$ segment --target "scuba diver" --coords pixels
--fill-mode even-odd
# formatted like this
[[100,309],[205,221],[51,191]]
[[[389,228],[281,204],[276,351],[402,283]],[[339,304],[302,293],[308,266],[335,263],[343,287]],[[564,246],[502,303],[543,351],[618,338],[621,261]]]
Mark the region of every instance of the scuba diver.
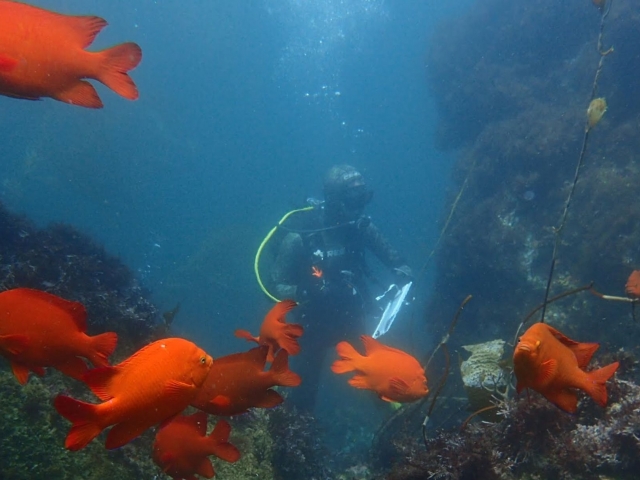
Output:
[[400,288],[411,281],[412,275],[410,267],[363,212],[366,205],[371,201],[373,192],[367,187],[360,172],[350,165],[338,165],[331,168],[325,176],[323,185],[324,201],[304,214],[301,228],[283,228],[287,233],[280,243],[272,274],[276,297],[293,299],[300,304],[293,312],[297,322],[303,325],[305,332],[300,340],[301,352],[295,369],[303,378],[302,385],[291,394],[290,400],[299,409],[313,413],[324,357],[342,340],[354,341],[361,335],[367,333],[365,319],[383,313],[368,290],[367,279],[374,281],[365,260],[365,254],[368,249],[393,273],[395,284]]

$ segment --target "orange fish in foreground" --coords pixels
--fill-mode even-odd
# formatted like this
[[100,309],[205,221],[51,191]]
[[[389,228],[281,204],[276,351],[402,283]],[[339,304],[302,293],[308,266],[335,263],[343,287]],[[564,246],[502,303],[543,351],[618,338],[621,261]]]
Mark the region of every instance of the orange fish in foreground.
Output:
[[265,317],[260,329],[259,336],[254,338],[247,330],[236,330],[235,335],[237,337],[256,342],[261,345],[269,345],[269,350],[266,361],[273,362],[275,353],[281,348],[285,350],[290,355],[295,355],[299,353],[300,347],[296,339],[303,335],[303,327],[298,324],[287,324],[285,318],[287,313],[297,306],[296,302],[292,300],[284,300],[277,303],[268,313]]
[[386,346],[369,336],[364,335],[360,337],[365,347],[366,354],[362,357],[348,342],[341,342],[337,345],[336,349],[340,359],[335,361],[330,368],[335,373],[340,374],[356,370],[357,374],[349,380],[349,384],[356,388],[373,390],[384,400],[390,402],[410,402],[420,399],[428,394],[427,381],[424,370],[417,360],[412,356],[403,351]]
[[44,375],[44,367],[52,367],[78,380],[88,369],[87,365],[80,357],[88,358],[95,366],[108,366],[108,358],[115,349],[117,342],[117,334],[110,332],[91,337],[86,334],[86,310],[81,303],[69,301],[42,291],[24,288],[17,288],[0,293],[0,353],[10,361],[14,375],[21,384],[26,384],[30,370],[41,376]]
[[588,373],[584,371],[592,356],[599,346],[597,343],[580,343],[570,339],[549,325],[542,323],[535,323],[520,338],[514,352],[513,362],[517,383],[517,393],[526,388],[530,388],[538,392],[561,409],[572,414],[577,410],[577,396],[574,389],[583,390],[601,406],[607,406],[607,393],[605,383],[617,370],[620,363],[616,362]]
[[212,478],[216,475],[208,455],[214,455],[230,463],[236,462],[240,457],[240,453],[237,448],[228,442],[231,427],[225,420],[218,421],[214,429],[209,436],[206,436],[207,424],[207,413],[199,412],[189,416],[179,416],[162,426],[157,433],[153,446],[153,460],[164,472],[175,480],[182,479],[195,479],[196,474],[208,478]]
[[640,270],[634,270],[628,278],[625,288],[625,290],[628,296],[634,298],[640,298]]
[[73,423],[65,442],[65,447],[70,450],[78,450],[84,447],[104,429],[114,424],[106,439],[106,449],[113,449],[128,443],[149,428],[178,414],[188,406],[204,381],[212,364],[212,358],[193,343],[179,338],[169,338],[154,342],[144,347],[116,366],[100,368],[89,371],[82,377],[94,394],[105,402],[100,404],[90,404],[62,395],[55,397],[54,406],[58,412]]
[[94,40],[96,36],[107,23],[104,19],[94,16],[73,16],[60,14],[25,4],[8,0],[0,0],[0,94],[12,97],[35,100],[45,97],[50,97],[63,102],[90,108],[101,108],[103,104],[93,86],[82,78],[88,78],[98,80],[120,95],[131,100],[138,99],[138,91],[134,83],[126,73],[137,66],[142,56],[140,47],[134,43],[124,43],[99,52],[89,52],[85,50]]
[[207,377],[191,405],[212,414],[229,416],[245,413],[251,407],[266,408],[275,407],[283,402],[282,396],[270,388],[274,386],[296,387],[301,383],[300,377],[288,369],[288,353],[283,349],[278,352],[269,371],[263,371],[266,363],[266,359],[269,348],[264,344],[247,352],[234,354],[215,359]]

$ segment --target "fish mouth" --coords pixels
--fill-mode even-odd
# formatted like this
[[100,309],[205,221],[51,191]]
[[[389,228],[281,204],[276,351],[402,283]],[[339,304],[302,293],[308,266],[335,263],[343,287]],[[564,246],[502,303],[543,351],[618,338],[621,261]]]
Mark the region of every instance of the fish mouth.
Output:
[[520,352],[531,352],[532,350],[531,346],[526,344],[522,344],[518,345],[516,350]]

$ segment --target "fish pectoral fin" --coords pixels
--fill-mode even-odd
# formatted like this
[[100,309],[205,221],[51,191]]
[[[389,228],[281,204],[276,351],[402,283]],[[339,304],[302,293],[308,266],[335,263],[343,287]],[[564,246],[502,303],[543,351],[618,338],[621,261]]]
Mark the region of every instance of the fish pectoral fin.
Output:
[[29,343],[29,339],[27,335],[14,334],[9,335],[4,335],[0,336],[0,350],[3,350],[13,355],[18,355],[24,351],[27,347]]
[[234,332],[234,335],[238,338],[244,339],[248,341],[252,341],[259,344],[261,340],[257,337],[252,336],[250,332],[246,330],[240,329],[239,329]]
[[405,381],[398,377],[394,377],[390,379],[390,386],[392,391],[396,394],[402,395],[407,393],[409,389],[409,384]]
[[545,384],[552,378],[556,375],[557,371],[557,361],[554,359],[550,359],[540,364],[540,368],[538,374],[538,378],[536,379],[536,383]]
[[73,86],[66,90],[54,93],[51,98],[70,104],[89,108],[102,108],[103,104],[96,90],[89,82],[82,80],[78,80]]
[[0,53],[0,73],[7,73],[12,71],[18,64],[18,59],[9,55]]
[[395,403],[395,400],[389,398],[385,396],[380,396],[380,399],[387,402],[391,403]]
[[190,394],[197,387],[193,384],[189,384],[182,382],[174,380],[169,380],[166,385],[164,389],[166,394],[172,396],[174,395],[179,396]]
[[218,395],[209,401],[210,406],[211,405],[221,408],[229,407],[231,405],[231,401],[229,397],[222,395]]

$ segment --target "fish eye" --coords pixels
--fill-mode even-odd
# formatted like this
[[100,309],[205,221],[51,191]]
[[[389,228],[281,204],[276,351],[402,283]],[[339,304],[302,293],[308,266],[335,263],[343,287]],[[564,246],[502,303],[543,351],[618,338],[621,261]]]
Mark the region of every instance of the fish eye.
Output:
[[206,357],[204,356],[203,355],[200,359],[200,363],[203,365],[206,364]]

